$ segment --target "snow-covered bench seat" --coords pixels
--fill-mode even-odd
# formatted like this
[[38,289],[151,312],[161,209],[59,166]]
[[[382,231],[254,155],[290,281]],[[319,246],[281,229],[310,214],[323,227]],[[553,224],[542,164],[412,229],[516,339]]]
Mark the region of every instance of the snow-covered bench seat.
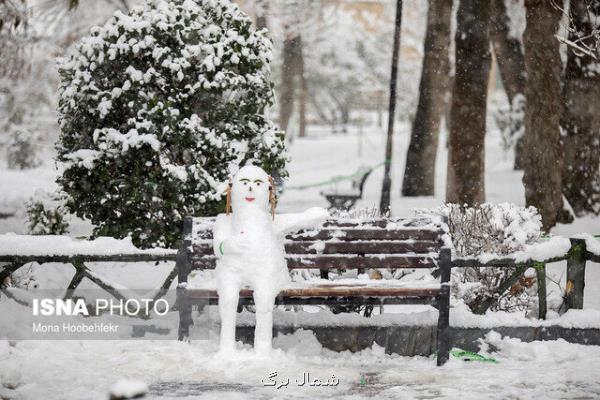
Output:
[[[314,279],[301,282],[294,282],[282,290],[276,300],[276,304],[332,304],[355,303],[354,297],[370,297],[370,299],[363,298],[361,303],[375,302],[377,304],[404,304],[411,303],[411,299],[415,299],[417,304],[423,304],[423,299],[434,301],[434,296],[440,295],[440,283],[434,284],[430,282],[403,282],[396,280],[374,280],[342,279],[332,281],[323,279]],[[208,283],[208,287],[200,286],[186,286],[188,297],[194,299],[204,299],[213,304],[218,301],[218,295],[213,281]],[[240,292],[240,303],[248,304],[253,302],[253,290],[243,288]]]
[[[319,229],[308,230],[287,236],[285,241],[286,257],[289,269],[319,269],[321,278],[293,283],[280,292],[275,304],[430,304],[439,309],[437,342],[438,346],[438,366],[448,359],[449,343],[449,313],[450,249],[443,247],[446,229],[444,221],[419,218],[409,219],[384,219],[361,221],[330,219]],[[179,283],[177,307],[179,311],[179,340],[189,337],[189,328],[193,323],[191,315],[193,305],[218,304],[218,295],[212,281],[194,285],[188,284],[188,276],[191,271],[199,269],[205,270],[214,269],[216,264],[212,243],[213,218],[188,218],[184,222],[183,243],[177,257],[177,266]],[[330,280],[328,270],[338,269],[363,271],[370,268],[398,269],[441,268],[441,282],[403,282],[395,280],[346,279]],[[252,290],[243,288],[240,292],[240,304],[253,304]]]

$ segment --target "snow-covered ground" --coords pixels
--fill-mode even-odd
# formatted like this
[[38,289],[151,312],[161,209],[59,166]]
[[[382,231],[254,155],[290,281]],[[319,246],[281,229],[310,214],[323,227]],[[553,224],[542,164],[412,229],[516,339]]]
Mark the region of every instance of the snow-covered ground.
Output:
[[[122,378],[140,380],[150,385],[151,392],[173,397],[177,394],[168,382],[184,382],[179,393],[201,392],[195,398],[288,398],[292,397],[387,398],[600,398],[600,374],[597,366],[600,359],[600,347],[575,345],[560,341],[526,343],[490,335],[482,351],[499,350],[493,354],[500,364],[468,363],[454,359],[443,368],[436,368],[433,358],[388,356],[377,347],[357,354],[337,353],[322,349],[310,331],[299,331],[295,335],[276,338],[275,345],[281,350],[270,360],[254,360],[248,347],[234,361],[215,356],[217,348],[216,335],[207,341],[180,343],[173,340],[145,341],[0,341],[0,399],[106,399],[109,387]],[[356,128],[346,135],[333,135],[317,127],[311,127],[308,138],[295,139],[290,147],[292,161],[289,167],[290,177],[279,206],[281,212],[299,211],[311,206],[328,206],[320,192],[332,188],[323,186],[294,191],[294,186],[323,182],[334,176],[352,174],[360,167],[380,164],[383,157],[384,133],[376,127],[365,127],[361,134]],[[14,217],[0,220],[0,232],[26,233],[23,204],[39,189],[52,190],[55,173],[53,162],[48,160],[42,167],[26,171],[9,171],[0,166],[0,213],[17,213]],[[492,130],[486,144],[486,192],[488,201],[525,204],[520,172],[512,171],[512,158],[501,149],[497,131]],[[404,198],[399,195],[410,126],[401,122],[394,143],[392,209],[393,215],[411,215],[413,208],[435,207],[443,203],[446,167],[445,136],[441,139],[437,168],[436,197]],[[173,263],[165,262],[157,265],[126,263],[114,265],[91,265],[92,270],[123,286],[134,289],[158,288],[172,267]],[[58,263],[32,267],[33,275],[44,288],[64,288],[74,273],[73,268]],[[600,265],[587,263],[584,309],[600,310]],[[600,219],[588,217],[553,229],[553,233],[567,236],[583,232],[600,234]],[[372,207],[378,204],[383,170],[379,168],[369,178],[359,207]],[[293,379],[302,379],[304,371],[318,378],[327,379],[334,375],[340,380],[337,387],[298,387]],[[548,276],[564,288],[565,262],[549,265]],[[279,389],[262,385],[272,371],[278,371],[278,379],[290,379],[292,383]],[[76,236],[88,234],[89,225],[77,221],[71,233]],[[549,282],[549,296],[558,296],[562,290],[555,284]],[[510,316],[495,314],[488,321],[506,321]],[[84,280],[82,289],[95,287],[91,282]],[[598,318],[596,310],[586,317]],[[366,379],[367,385],[361,385],[361,376]]]
[[[149,398],[172,399],[190,395],[185,399],[272,399],[276,398],[405,399],[564,399],[568,398],[593,399],[600,397],[600,377],[597,366],[600,355],[600,347],[577,345],[559,341],[525,343],[490,332],[482,345],[484,355],[492,348],[498,351],[491,354],[499,363],[466,362],[453,358],[443,367],[437,368],[433,358],[386,355],[379,346],[353,354],[346,352],[338,353],[322,349],[310,331],[299,331],[294,334],[275,338],[276,351],[271,359],[256,359],[249,348],[241,350],[235,359],[227,359],[216,354],[216,341],[196,341],[191,344],[173,341],[96,341],[66,342],[22,341],[15,344],[0,340],[0,380],[5,387],[0,387],[0,398],[19,399],[107,399],[109,388],[122,379],[145,382],[150,386]],[[332,375],[340,382],[335,386],[298,385],[305,381],[305,374],[309,374],[309,382],[334,382]],[[16,386],[16,391],[7,388]]]

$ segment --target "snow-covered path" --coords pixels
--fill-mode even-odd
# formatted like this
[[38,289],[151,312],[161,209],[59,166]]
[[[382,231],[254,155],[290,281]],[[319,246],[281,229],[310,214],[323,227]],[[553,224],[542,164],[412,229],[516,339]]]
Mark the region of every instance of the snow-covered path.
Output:
[[[560,341],[525,343],[490,333],[483,347],[499,349],[491,355],[498,360],[498,364],[452,360],[442,368],[436,368],[434,358],[387,356],[380,347],[356,353],[337,353],[322,349],[310,331],[299,331],[292,335],[277,338],[275,344],[278,349],[271,359],[255,359],[249,348],[241,349],[236,358],[226,359],[215,355],[217,348],[216,341],[197,341],[191,344],[172,341],[22,341],[12,345],[5,341],[0,342],[0,380],[4,386],[0,391],[0,398],[29,399],[106,399],[110,386],[122,378],[143,381],[150,386],[150,398],[167,399],[171,398],[200,399],[340,398],[417,399],[445,398],[450,399],[563,399],[567,398],[590,399],[600,398],[599,347],[570,344]],[[310,373],[310,380],[317,378],[323,381],[335,375],[340,385],[327,387],[299,386],[305,373]],[[289,385],[280,387],[264,386],[272,372],[277,372],[275,379],[278,385],[290,379]],[[13,391],[6,386],[17,386]]]

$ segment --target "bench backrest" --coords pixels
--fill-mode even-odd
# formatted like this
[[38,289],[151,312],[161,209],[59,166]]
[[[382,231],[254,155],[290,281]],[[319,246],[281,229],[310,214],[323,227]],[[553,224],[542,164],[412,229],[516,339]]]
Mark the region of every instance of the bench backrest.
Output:
[[362,169],[359,176],[353,181],[352,186],[357,189],[358,189],[361,194],[362,195],[366,181],[373,170],[372,168],[365,168],[367,169]]
[[[365,221],[359,221],[344,219],[330,219],[319,229],[305,230],[285,237],[286,260],[290,269],[310,268],[323,270],[340,268],[349,269],[384,268],[396,269],[405,268],[437,268],[439,252],[444,243],[444,235],[448,231],[444,219],[414,218],[388,218]],[[186,218],[184,222],[184,247],[187,251],[190,269],[215,269],[216,259],[213,251],[212,234],[213,218]]]

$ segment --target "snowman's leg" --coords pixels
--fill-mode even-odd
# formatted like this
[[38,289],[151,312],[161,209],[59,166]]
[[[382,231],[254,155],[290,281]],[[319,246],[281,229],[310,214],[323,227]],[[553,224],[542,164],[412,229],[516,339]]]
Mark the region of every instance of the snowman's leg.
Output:
[[240,282],[235,275],[226,273],[220,276],[218,288],[219,300],[219,312],[221,321],[220,342],[220,349],[226,351],[235,350],[235,341],[236,319],[237,308],[239,300],[239,296]]
[[256,307],[256,322],[254,346],[256,352],[260,354],[268,354],[271,349],[272,345],[273,312],[275,297],[273,294],[271,289],[264,289],[258,286],[254,291],[254,299]]

